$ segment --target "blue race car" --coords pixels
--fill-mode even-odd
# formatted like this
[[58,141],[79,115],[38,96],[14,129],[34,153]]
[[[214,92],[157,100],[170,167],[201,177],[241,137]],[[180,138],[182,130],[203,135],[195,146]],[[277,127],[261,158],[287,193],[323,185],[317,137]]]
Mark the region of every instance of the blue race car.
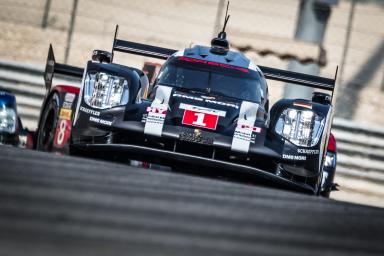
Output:
[[16,99],[14,95],[10,91],[0,88],[0,144],[6,144],[16,146],[31,148],[33,147],[33,134],[26,129],[24,129],[21,121],[17,113]]
[[4,89],[0,89],[0,144],[6,144],[19,145],[19,138],[18,134],[20,125],[17,116],[16,100],[14,95],[10,92]]

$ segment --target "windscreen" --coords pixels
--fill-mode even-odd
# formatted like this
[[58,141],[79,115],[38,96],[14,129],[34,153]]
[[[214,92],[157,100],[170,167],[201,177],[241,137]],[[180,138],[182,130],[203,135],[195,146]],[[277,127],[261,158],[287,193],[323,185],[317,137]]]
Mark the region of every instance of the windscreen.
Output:
[[184,57],[179,57],[172,60],[169,60],[160,73],[158,79],[157,84],[159,84],[176,87],[207,93],[213,95],[222,96],[260,103],[260,87],[261,89],[260,80],[261,78],[258,72],[244,68],[220,63]]

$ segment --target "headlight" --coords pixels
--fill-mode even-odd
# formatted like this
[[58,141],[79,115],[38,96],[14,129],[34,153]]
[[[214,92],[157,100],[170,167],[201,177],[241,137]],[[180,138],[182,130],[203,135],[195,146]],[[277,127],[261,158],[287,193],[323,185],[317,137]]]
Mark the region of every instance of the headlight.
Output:
[[276,133],[280,135],[288,140],[294,144],[298,146],[311,147],[317,144],[321,136],[322,131],[324,126],[324,118],[318,115],[310,110],[300,110],[289,108],[283,111],[280,116],[276,124],[275,129]]
[[90,74],[89,73],[86,75],[84,87],[84,99],[86,103],[90,106],[94,108],[104,109],[126,104],[128,103],[129,93],[128,83],[126,79],[122,77],[110,75],[101,71],[100,73]]
[[10,108],[4,108],[0,109],[0,132],[15,133],[16,127],[16,114],[14,110]]

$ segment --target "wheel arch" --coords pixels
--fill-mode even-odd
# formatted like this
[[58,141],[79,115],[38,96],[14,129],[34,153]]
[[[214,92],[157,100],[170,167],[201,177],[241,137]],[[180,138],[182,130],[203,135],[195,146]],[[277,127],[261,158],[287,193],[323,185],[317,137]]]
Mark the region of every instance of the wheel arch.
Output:
[[[60,110],[63,108],[63,104],[66,102],[67,94],[72,94],[71,97],[70,107],[71,113],[70,120],[72,123],[73,119],[73,114],[76,108],[78,97],[80,90],[80,88],[76,86],[70,85],[55,85],[49,92],[44,99],[40,113],[36,135],[35,141],[37,147],[37,137],[39,133],[40,133],[43,126],[42,121],[43,123],[43,120],[44,114],[47,108],[55,94],[57,95],[58,100],[57,104],[59,113],[57,114],[60,114]],[[58,122],[56,122],[56,126],[52,129],[57,129]],[[56,118],[59,119],[59,116]]]

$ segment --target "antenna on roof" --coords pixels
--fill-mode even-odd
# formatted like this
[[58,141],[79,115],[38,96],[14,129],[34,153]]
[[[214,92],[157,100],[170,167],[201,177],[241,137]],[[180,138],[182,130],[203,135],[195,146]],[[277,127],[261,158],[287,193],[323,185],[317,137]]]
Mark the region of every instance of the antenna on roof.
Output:
[[229,0],[227,3],[227,5],[226,12],[224,22],[222,31],[218,34],[218,37],[224,39],[226,38],[226,34],[225,29],[227,24],[230,17],[230,15],[228,15],[229,4]]
[[226,26],[230,17],[230,15],[228,15],[229,4],[229,0],[227,3],[226,13],[222,30],[218,35],[218,37],[212,39],[211,42],[211,52],[217,54],[226,54],[229,50],[229,43],[226,38],[226,31],[225,33]]

